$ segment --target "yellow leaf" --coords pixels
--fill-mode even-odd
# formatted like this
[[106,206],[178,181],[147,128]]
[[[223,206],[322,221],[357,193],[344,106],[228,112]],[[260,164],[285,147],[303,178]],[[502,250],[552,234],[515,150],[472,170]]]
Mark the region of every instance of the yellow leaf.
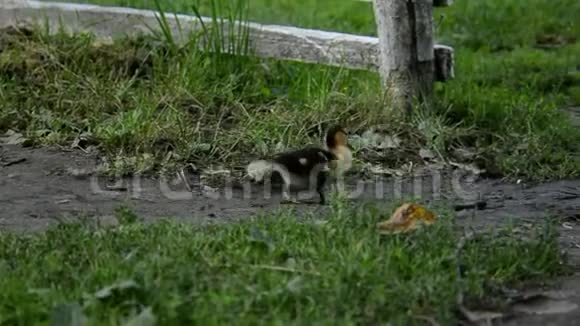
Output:
[[377,224],[380,233],[387,234],[393,234],[412,231],[416,229],[420,224],[432,225],[436,220],[436,215],[425,208],[414,203],[405,203],[396,209],[390,219]]

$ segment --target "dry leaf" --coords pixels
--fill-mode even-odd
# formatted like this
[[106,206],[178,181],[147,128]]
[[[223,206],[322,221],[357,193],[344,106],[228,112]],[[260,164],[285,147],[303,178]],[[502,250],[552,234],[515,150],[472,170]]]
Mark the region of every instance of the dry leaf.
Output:
[[4,135],[0,137],[0,143],[6,144],[9,145],[26,145],[24,144],[28,142],[28,139],[24,137],[21,133],[16,132],[12,130],[8,130]]
[[422,148],[419,152],[420,157],[424,160],[431,160],[435,158],[436,157],[435,155],[432,151],[428,149]]
[[274,151],[278,153],[287,150],[287,148],[283,142],[279,142],[275,145],[275,149]]
[[231,174],[231,170],[225,169],[206,169],[208,170],[204,170],[202,174],[205,175],[209,176],[218,175],[229,175]]
[[405,203],[395,210],[395,211],[389,220],[378,223],[377,227],[380,233],[386,234],[390,234],[413,231],[421,224],[431,225],[435,222],[436,218],[435,214],[423,207],[414,203]]
[[377,147],[381,149],[394,148],[399,148],[401,143],[401,139],[399,137],[395,136],[385,135],[381,140],[378,145]]
[[378,175],[387,175],[398,176],[402,176],[405,174],[404,171],[396,169],[392,169],[385,167],[383,167],[378,165],[374,165],[369,164],[367,167],[370,173]]
[[96,144],[96,143],[92,134],[87,132],[84,132],[76,137],[73,141],[71,145],[71,148],[78,148],[83,149],[88,148],[88,146]]
[[465,164],[453,162],[450,162],[450,165],[454,166],[458,168],[469,172],[475,175],[481,175],[481,174],[486,172],[485,169],[481,169],[479,168],[474,164]]
[[395,149],[401,147],[402,140],[396,135],[389,135],[378,132],[373,129],[366,130],[361,136],[357,135],[353,135],[350,140],[350,141],[354,148],[361,149],[371,149],[375,150],[390,149]]
[[477,155],[476,151],[474,149],[468,148],[457,148],[455,149],[454,149],[452,154],[457,158],[462,161],[464,161],[473,160]]
[[128,291],[133,291],[139,289],[140,287],[134,280],[128,279],[111,285],[103,288],[98,291],[94,294],[95,298],[102,300],[107,299],[115,295],[119,295]]
[[467,320],[472,323],[481,324],[481,323],[490,324],[493,320],[502,318],[503,314],[499,312],[487,311],[474,311],[467,309],[462,304],[459,308],[460,311]]

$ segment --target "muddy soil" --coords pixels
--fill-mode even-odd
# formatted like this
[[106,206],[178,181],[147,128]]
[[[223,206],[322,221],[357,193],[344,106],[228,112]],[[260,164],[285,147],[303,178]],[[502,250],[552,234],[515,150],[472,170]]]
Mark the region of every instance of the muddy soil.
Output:
[[[249,190],[234,182],[228,187],[209,187],[202,184],[196,175],[187,175],[188,185],[177,178],[164,179],[145,177],[114,180],[90,174],[97,165],[97,157],[78,151],[64,151],[60,149],[27,148],[16,145],[0,145],[0,231],[23,232],[39,231],[60,222],[82,218],[95,220],[105,224],[115,223],[114,210],[121,205],[128,206],[148,221],[170,218],[197,223],[225,222],[248,217],[280,208],[280,193],[272,189],[270,198],[264,196],[264,189],[254,184]],[[534,184],[481,178],[458,171],[426,170],[414,177],[396,178],[389,177],[364,180],[350,178],[347,183],[353,205],[372,202],[378,205],[386,205],[394,199],[413,196],[425,202],[446,202],[456,209],[458,220],[467,225],[478,227],[501,224],[510,221],[526,223],[549,214],[562,219],[561,238],[562,248],[567,250],[573,263],[580,267],[580,179],[555,181],[541,184]],[[505,323],[511,325],[576,325],[580,317],[580,274],[563,280],[564,285],[569,292],[564,301],[552,300],[555,307],[543,301],[531,303],[536,312],[541,311],[543,304],[548,306],[542,314],[527,313]],[[299,214],[325,210],[329,207],[317,205],[317,196],[312,193],[310,198],[302,199],[309,203],[293,205]],[[555,309],[562,306],[561,302],[570,303],[574,309]]]
[[[185,175],[192,191],[188,191],[186,184],[175,176],[165,179],[146,177],[117,179],[89,174],[97,165],[97,157],[78,151],[64,151],[59,149],[29,148],[16,145],[0,145],[0,226],[4,229],[27,231],[42,229],[67,217],[100,217],[113,215],[115,208],[124,205],[131,207],[138,214],[151,221],[161,218],[170,217],[193,222],[239,219],[280,208],[280,192],[272,188],[271,198],[267,198],[263,187],[255,184],[246,190],[238,183],[204,186],[197,175]],[[454,206],[460,221],[476,225],[487,225],[505,222],[511,219],[527,221],[549,214],[565,219],[573,220],[580,217],[580,180],[563,180],[541,184],[531,184],[479,178],[459,170],[449,171],[425,170],[414,177],[359,179],[352,177],[347,181],[347,190],[354,205],[372,201],[378,205],[385,204],[394,199],[416,197],[425,202],[445,202]],[[318,198],[314,193],[302,198],[306,205],[294,205],[299,212],[329,209],[315,204]]]

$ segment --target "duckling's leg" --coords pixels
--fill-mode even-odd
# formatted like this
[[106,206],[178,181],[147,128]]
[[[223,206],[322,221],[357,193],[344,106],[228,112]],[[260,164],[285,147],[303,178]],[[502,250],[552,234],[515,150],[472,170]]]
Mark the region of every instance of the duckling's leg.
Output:
[[321,172],[317,177],[317,191],[320,197],[320,205],[324,205],[326,204],[326,200],[324,192],[328,176],[327,172]]
[[332,181],[332,184],[331,184],[333,192],[342,193],[345,191],[344,182],[341,171],[337,168],[333,173],[331,177]]
[[281,204],[298,204],[299,202],[295,199],[290,196],[290,185],[286,183],[285,182],[282,188],[282,199]]
[[292,181],[290,174],[286,172],[287,173],[281,173],[282,179],[283,177],[282,194],[282,199],[281,204],[297,204],[299,203],[296,199],[291,197],[290,192],[290,188]]

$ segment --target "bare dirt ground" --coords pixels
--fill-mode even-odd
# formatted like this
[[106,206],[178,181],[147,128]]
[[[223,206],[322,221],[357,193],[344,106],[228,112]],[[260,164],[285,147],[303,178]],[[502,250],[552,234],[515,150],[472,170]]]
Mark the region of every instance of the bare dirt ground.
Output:
[[[253,187],[250,192],[236,186],[211,189],[200,184],[199,178],[193,175],[188,177],[192,191],[188,191],[184,183],[152,178],[126,179],[119,182],[89,174],[97,166],[97,157],[78,151],[66,151],[55,149],[24,148],[18,145],[0,145],[0,230],[14,232],[40,231],[58,222],[80,218],[94,219],[104,223],[115,223],[114,212],[119,205],[127,205],[149,222],[167,217],[199,223],[232,221],[280,208],[280,195],[273,190],[270,198],[265,199],[263,189]],[[501,224],[511,219],[519,223],[525,223],[549,214],[561,219],[561,243],[575,266],[580,266],[580,179],[555,181],[541,184],[515,183],[462,175],[456,171],[438,172],[431,171],[420,177],[412,178],[385,178],[362,181],[353,178],[348,183],[348,190],[358,195],[351,199],[355,205],[369,201],[380,205],[396,198],[417,195],[426,201],[445,201],[456,209],[459,222],[477,227]],[[561,287],[566,290],[536,297],[520,307],[520,312],[526,312],[514,319],[506,321],[505,325],[576,325],[580,317],[580,268],[577,274],[562,280]],[[325,205],[295,205],[297,213],[328,209]]]

